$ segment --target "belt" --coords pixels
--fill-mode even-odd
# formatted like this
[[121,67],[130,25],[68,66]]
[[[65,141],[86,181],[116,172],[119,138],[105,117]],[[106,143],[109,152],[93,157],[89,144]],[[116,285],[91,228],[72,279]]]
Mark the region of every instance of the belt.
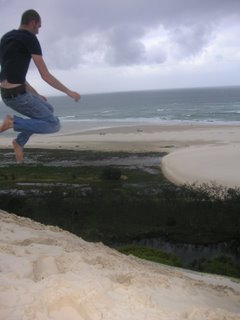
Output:
[[26,93],[26,89],[24,84],[21,85],[13,88],[5,89],[7,88],[1,88],[1,97],[6,99],[18,97],[16,96]]

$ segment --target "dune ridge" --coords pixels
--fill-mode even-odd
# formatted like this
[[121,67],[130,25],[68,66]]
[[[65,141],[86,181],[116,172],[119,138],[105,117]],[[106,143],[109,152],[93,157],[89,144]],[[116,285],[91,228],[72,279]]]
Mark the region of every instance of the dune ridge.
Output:
[[48,226],[0,210],[0,245],[1,249],[0,262],[0,319],[11,320],[46,320],[50,319],[93,320],[103,319],[119,320],[134,319],[155,320],[180,320],[184,319],[199,320],[205,319],[214,320],[240,320],[240,285],[239,281],[223,277],[198,273],[141,260],[131,256],[126,256],[99,243],[89,243],[78,237],[56,227]]

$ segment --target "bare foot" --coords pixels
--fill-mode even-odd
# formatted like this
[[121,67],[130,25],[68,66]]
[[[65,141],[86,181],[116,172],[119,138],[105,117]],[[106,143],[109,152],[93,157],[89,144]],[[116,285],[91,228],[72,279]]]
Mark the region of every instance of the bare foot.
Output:
[[16,158],[16,161],[19,163],[23,162],[24,157],[23,154],[23,150],[21,146],[15,141],[17,140],[13,140],[12,144],[13,146]]
[[4,119],[2,125],[0,127],[0,132],[3,132],[13,127],[13,120],[11,116],[9,115],[7,115]]

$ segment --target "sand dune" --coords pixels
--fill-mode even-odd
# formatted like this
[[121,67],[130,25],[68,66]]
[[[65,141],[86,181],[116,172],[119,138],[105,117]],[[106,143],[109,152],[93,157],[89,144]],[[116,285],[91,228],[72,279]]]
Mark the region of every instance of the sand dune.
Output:
[[176,320],[180,319],[201,320],[240,320],[240,283],[224,277],[201,274],[148,262],[132,257],[125,256],[101,244],[88,243],[78,237],[54,227],[46,226],[15,215],[0,211],[0,248],[0,319],[9,320],[83,320],[142,320]]
[[170,154],[163,158],[162,163],[162,168],[164,173],[168,178],[168,179],[177,184],[188,183],[195,183],[199,184],[204,183],[212,183],[229,187],[240,187],[240,144],[236,144],[232,143],[227,145],[211,145],[207,146],[183,148]]

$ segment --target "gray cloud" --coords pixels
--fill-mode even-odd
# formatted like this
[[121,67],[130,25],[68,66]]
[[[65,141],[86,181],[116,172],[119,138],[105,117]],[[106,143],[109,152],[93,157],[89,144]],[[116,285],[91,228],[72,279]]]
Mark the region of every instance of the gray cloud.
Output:
[[[240,1],[228,0],[223,1],[219,0],[205,1],[186,0],[182,1],[176,0],[163,1],[155,0],[136,0],[116,2],[110,0],[79,2],[69,0],[66,5],[63,1],[58,2],[58,10],[54,11],[52,7],[49,12],[54,12],[51,20],[46,20],[46,27],[55,20],[67,27],[63,28],[60,25],[56,30],[48,31],[49,36],[52,40],[56,31],[60,28],[61,32],[60,36],[64,36],[71,39],[78,36],[79,45],[74,47],[79,53],[78,57],[71,59],[72,63],[84,63],[84,56],[89,56],[88,48],[81,46],[82,39],[88,35],[93,38],[96,33],[100,41],[90,48],[93,57],[93,51],[98,58],[99,56],[99,51],[102,50],[102,62],[112,65],[130,65],[154,63],[161,63],[165,62],[170,54],[178,59],[184,59],[200,53],[208,44],[213,38],[214,27],[225,17],[229,15],[235,15],[240,10]],[[145,48],[141,40],[146,35],[149,30],[155,29],[161,25],[169,32],[168,45],[175,49],[172,52],[161,49],[158,54],[156,46],[150,50]],[[105,45],[99,46],[102,40]],[[50,3],[54,7],[55,0]],[[62,55],[62,58],[66,59],[66,55]],[[51,44],[54,48],[54,40]],[[77,50],[80,45],[81,49]]]
[[[15,0],[0,0],[2,15],[11,17],[11,24],[15,18],[15,27],[19,22],[21,12],[28,8],[35,8],[41,14],[43,25],[39,35],[42,44],[45,57],[52,67],[63,69],[73,68],[77,66],[98,63],[120,66],[155,64],[163,63],[169,59],[183,60],[198,54],[214,39],[213,35],[216,27],[224,18],[239,15],[240,11],[240,0],[234,0],[152,0],[124,0],[120,1],[104,0],[78,0],[70,0],[66,1],[60,0],[53,0],[46,2],[34,0],[27,0],[23,3]],[[165,47],[158,43],[150,47],[146,47],[143,40],[151,30],[157,30],[161,25],[166,31]],[[10,23],[5,20],[1,28],[7,27]],[[159,35],[159,43],[161,42],[161,35]]]
[[105,56],[105,60],[113,65],[122,65],[141,64],[144,59],[145,51],[144,45],[139,40],[144,33],[143,28],[137,28],[133,25],[121,25],[113,28],[109,33],[108,40],[109,48]]
[[197,24],[199,25],[194,25],[190,27],[188,26],[178,26],[171,31],[169,39],[174,45],[176,51],[173,55],[180,59],[184,59],[192,56],[199,53],[209,42],[213,37],[212,33],[213,29],[211,25],[207,25]]

